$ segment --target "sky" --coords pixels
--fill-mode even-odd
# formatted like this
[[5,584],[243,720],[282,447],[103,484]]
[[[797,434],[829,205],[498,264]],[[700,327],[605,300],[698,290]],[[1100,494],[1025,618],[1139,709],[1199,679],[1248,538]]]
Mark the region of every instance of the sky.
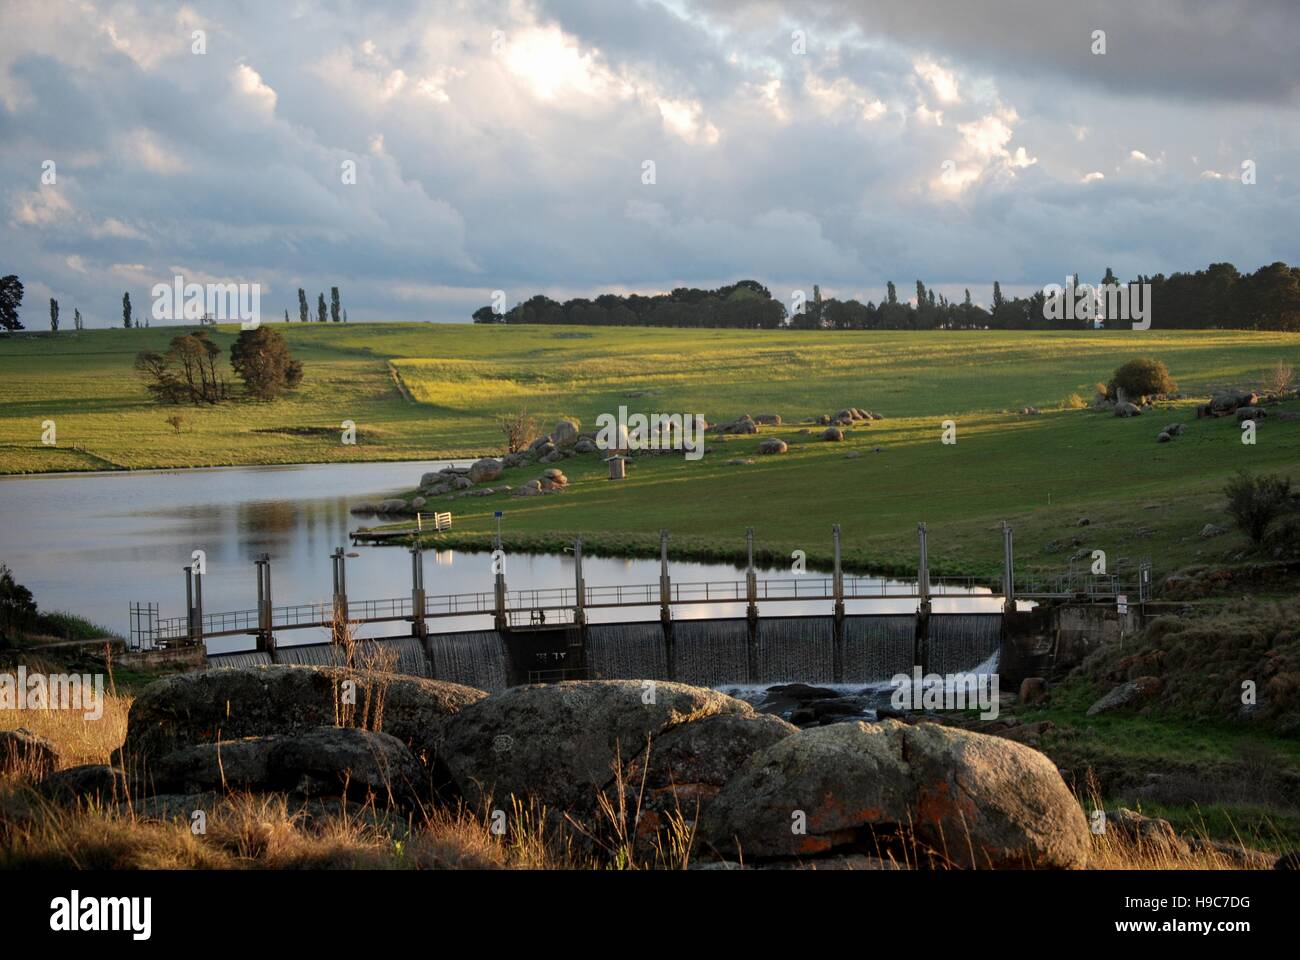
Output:
[[65,327],[78,307],[90,326],[120,325],[122,292],[145,314],[155,283],[258,283],[264,320],[297,315],[297,287],[315,297],[337,285],[350,320],[464,321],[500,289],[508,306],[541,292],[557,299],[759,280],[783,300],[818,283],[824,296],[880,301],[891,278],[905,299],[920,279],[950,297],[988,303],[995,278],[1007,293],[1026,293],[1075,273],[1096,281],[1108,265],[1123,279],[1229,261],[1246,271],[1279,260],[1300,263],[1300,5],[1290,0],[999,1],[487,0],[480,2],[266,2],[174,3],[6,0],[0,10],[0,274],[17,273],[28,289],[22,315],[29,329],[48,327],[48,298],[59,299]]

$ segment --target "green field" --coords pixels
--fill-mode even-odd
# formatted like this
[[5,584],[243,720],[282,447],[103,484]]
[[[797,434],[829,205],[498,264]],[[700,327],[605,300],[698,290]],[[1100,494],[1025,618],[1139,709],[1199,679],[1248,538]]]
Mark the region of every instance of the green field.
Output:
[[[701,412],[712,422],[747,413],[778,412],[788,422],[759,436],[717,442],[701,462],[668,456],[640,459],[622,484],[609,484],[596,457],[565,461],[573,485],[567,493],[532,499],[494,496],[453,501],[459,534],[487,532],[493,510],[506,509],[509,536],[542,539],[579,533],[612,549],[647,549],[662,526],[681,544],[738,551],[746,525],[756,526],[760,543],[777,554],[803,548],[812,560],[828,556],[831,523],[843,525],[849,562],[879,569],[911,565],[916,521],[930,523],[932,564],[947,572],[988,572],[1001,556],[997,520],[1016,523],[1020,556],[1026,564],[1060,568],[1080,549],[1104,548],[1112,559],[1148,556],[1168,570],[1232,548],[1236,535],[1203,542],[1196,534],[1206,522],[1224,523],[1219,488],[1239,468],[1292,472],[1300,461],[1300,422],[1264,421],[1255,446],[1244,446],[1231,419],[1195,421],[1193,405],[1216,387],[1256,386],[1280,358],[1300,368],[1300,335],[1210,331],[1140,332],[810,332],[398,324],[326,325],[277,325],[306,366],[304,388],[287,400],[177,408],[152,405],[131,366],[138,350],[164,349],[173,329],[92,331],[0,337],[0,472],[457,457],[500,452],[497,416],[524,406],[548,427],[559,415],[575,415],[590,429],[597,414],[628,405],[630,412]],[[1186,398],[1130,421],[1064,406],[1068,394],[1085,398],[1125,360],[1142,354],[1164,359]],[[872,409],[886,417],[839,443],[818,442],[798,421],[848,405]],[[785,457],[755,457],[756,440],[775,434],[792,443]],[[1187,421],[1188,432],[1171,444],[1154,443],[1161,426]],[[362,437],[355,447],[339,442],[341,421],[354,420]],[[941,420],[956,420],[958,443],[940,444]],[[41,422],[57,424],[58,448],[41,445]],[[179,435],[163,420],[177,410],[189,419]],[[536,466],[507,473],[514,484],[538,475]],[[225,326],[214,337],[225,348],[237,331]],[[753,465],[729,466],[727,459],[754,456]],[[1040,417],[1019,415],[1025,405],[1042,409]]]

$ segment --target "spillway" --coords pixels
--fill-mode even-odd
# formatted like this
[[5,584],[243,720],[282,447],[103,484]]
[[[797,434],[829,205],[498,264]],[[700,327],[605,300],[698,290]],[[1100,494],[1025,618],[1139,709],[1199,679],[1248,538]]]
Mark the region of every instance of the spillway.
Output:
[[592,679],[668,679],[667,653],[663,628],[658,621],[620,624],[595,624],[588,627],[586,643],[586,662]]

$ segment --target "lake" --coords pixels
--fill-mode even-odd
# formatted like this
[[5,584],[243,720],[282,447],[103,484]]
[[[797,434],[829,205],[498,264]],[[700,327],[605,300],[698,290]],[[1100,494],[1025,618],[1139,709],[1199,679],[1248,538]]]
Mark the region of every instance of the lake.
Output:
[[[184,573],[195,549],[205,550],[204,612],[253,609],[257,598],[253,560],[265,553],[271,557],[275,604],[329,601],[331,594],[331,552],[341,546],[360,556],[347,560],[347,593],[352,601],[410,595],[410,556],[404,547],[350,546],[348,530],[375,520],[349,514],[350,505],[413,488],[422,474],[446,466],[448,461],[323,464],[0,477],[0,558],[33,593],[41,610],[72,612],[126,636],[130,601],[157,602],[162,617],[184,615]],[[425,556],[425,584],[428,595],[491,591],[492,578],[488,553],[430,549]],[[573,586],[572,556],[509,556],[506,582],[510,589]],[[658,561],[586,557],[583,573],[588,586],[658,583]],[[743,573],[732,565],[672,562],[669,571],[675,582],[743,579]],[[986,595],[934,601],[935,612],[995,612],[1000,601]],[[916,609],[914,599],[848,601],[848,612],[903,613]],[[677,608],[678,619],[744,615],[744,604],[726,603]],[[590,611],[592,622],[658,618],[656,606],[618,611]],[[772,614],[829,614],[829,601],[770,604]],[[491,625],[487,616],[440,622],[435,629],[480,629]],[[394,635],[408,629],[401,622],[363,627],[360,636]],[[321,640],[323,631],[303,630],[284,633],[281,644]],[[250,647],[252,638],[213,641],[213,651]],[[458,512],[455,501],[436,508]],[[503,527],[509,530],[509,505]]]

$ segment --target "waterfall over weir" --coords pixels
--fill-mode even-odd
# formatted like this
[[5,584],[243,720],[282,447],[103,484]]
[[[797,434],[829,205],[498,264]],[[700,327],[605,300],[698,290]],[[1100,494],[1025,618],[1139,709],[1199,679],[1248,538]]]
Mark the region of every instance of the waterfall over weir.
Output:
[[1001,616],[997,614],[931,614],[929,628],[929,672],[942,674],[969,671],[982,664],[1001,648]]
[[742,619],[723,620],[682,620],[674,623],[675,666],[676,680],[684,683],[703,686],[715,686],[722,683],[744,681],[748,674],[748,623]]
[[241,668],[271,665],[272,661],[268,652],[262,651],[248,651],[209,656],[208,661],[209,666],[215,668]]
[[586,643],[586,662],[592,679],[668,679],[667,655],[663,626],[658,622],[637,622],[622,624],[593,624],[588,627]]
[[277,647],[277,662],[284,664],[324,666],[346,665],[346,653],[342,646],[330,643],[324,644],[309,644]]
[[506,649],[500,633],[493,631],[476,631],[462,633],[429,635],[428,640],[433,657],[432,672],[437,679],[455,682],[490,692],[502,691],[507,685]]
[[914,657],[916,618],[913,614],[846,616],[844,624],[844,683],[865,683],[886,681],[898,673],[911,671]]
[[[767,683],[793,682],[828,683],[834,682],[834,623],[832,617],[783,617],[763,619],[758,621],[757,652],[758,676],[752,682]],[[729,680],[740,681],[737,676]]]

